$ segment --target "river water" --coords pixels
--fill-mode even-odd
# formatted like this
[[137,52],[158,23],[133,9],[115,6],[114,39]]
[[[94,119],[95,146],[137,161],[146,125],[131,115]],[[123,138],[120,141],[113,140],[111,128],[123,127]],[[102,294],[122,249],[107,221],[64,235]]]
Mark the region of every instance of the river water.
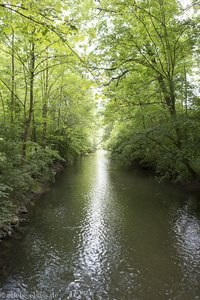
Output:
[[200,211],[197,199],[193,196],[185,193],[170,185],[156,183],[148,173],[137,170],[127,171],[117,169],[110,163],[106,153],[98,150],[94,155],[84,157],[75,165],[66,169],[63,174],[59,175],[55,184],[51,186],[50,190],[31,210],[28,224],[22,228],[23,232],[19,234],[16,239],[7,240],[0,245],[0,300],[22,299],[26,300],[33,299],[47,300],[51,299],[116,300],[191,300],[200,299]]

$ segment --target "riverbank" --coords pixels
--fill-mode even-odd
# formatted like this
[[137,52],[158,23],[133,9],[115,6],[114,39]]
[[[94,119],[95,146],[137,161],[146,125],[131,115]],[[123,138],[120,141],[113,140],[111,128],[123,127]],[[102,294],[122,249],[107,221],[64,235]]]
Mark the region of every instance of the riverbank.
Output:
[[34,208],[30,208],[30,221],[22,226],[22,233],[18,233],[15,239],[4,241],[0,248],[0,299],[13,300],[13,295],[18,299],[38,298],[43,300],[56,299],[146,299],[146,295],[153,300],[167,299],[188,300],[197,299],[200,294],[200,254],[199,250],[200,240],[200,215],[197,200],[169,184],[158,184],[148,172],[128,171],[113,167],[105,151],[98,152],[93,155],[83,157],[72,166],[68,166],[51,187],[49,192],[37,202]]
[[[37,180],[37,189],[34,191],[32,190],[28,192],[27,193],[23,200],[18,203],[19,204],[15,206],[15,210],[11,217],[7,220],[7,222],[0,224],[0,243],[4,240],[8,238],[14,237],[15,233],[17,233],[20,229],[21,225],[23,225],[23,223],[27,222],[28,217],[28,212],[34,204],[35,201],[39,200],[41,196],[49,191],[49,185],[52,180],[54,180],[57,174],[63,171],[66,166],[66,162],[63,158],[63,160],[58,160],[54,162],[52,166],[49,167],[49,174],[51,174],[48,179],[46,178],[41,179],[39,182]],[[52,179],[52,175],[53,173],[53,177]]]
[[177,181],[173,179],[175,178],[166,178],[161,174],[157,174],[156,169],[156,167],[151,165],[152,164],[144,163],[143,164],[139,161],[141,160],[134,160],[136,161],[132,162],[130,166],[129,165],[130,170],[133,169],[140,169],[151,174],[151,175],[155,177],[158,182],[163,182],[171,184],[175,186],[179,189],[186,192],[191,193],[198,194],[200,191],[200,182],[194,179],[186,179],[182,181]]

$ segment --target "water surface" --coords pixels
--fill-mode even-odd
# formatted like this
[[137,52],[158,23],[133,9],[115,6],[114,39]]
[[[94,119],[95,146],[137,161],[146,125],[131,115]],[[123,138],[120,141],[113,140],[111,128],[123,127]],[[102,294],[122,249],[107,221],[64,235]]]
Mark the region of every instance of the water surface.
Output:
[[156,183],[150,174],[138,170],[130,171],[125,171],[114,168],[110,163],[105,152],[99,151],[94,155],[82,158],[77,164],[66,169],[63,173],[51,187],[50,192],[43,197],[31,210],[28,224],[23,228],[23,233],[19,234],[16,240],[8,240],[0,245],[0,299],[17,299],[21,300],[38,299],[47,300],[51,299],[116,300],[189,300],[200,299],[200,216],[198,202],[193,196],[184,193],[169,185]]

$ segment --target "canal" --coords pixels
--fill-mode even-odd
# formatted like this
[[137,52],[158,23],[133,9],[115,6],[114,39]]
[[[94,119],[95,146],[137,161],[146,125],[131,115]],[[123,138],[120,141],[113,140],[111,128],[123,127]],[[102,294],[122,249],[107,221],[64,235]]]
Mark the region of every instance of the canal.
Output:
[[0,300],[6,300],[17,299],[22,300],[36,299],[47,300],[51,299],[62,300],[70,299],[93,300],[189,300],[200,299],[200,212],[198,199],[191,195],[183,192],[168,184],[157,184],[150,173],[139,170],[121,170],[112,165],[104,151],[98,151],[94,154],[83,158],[74,165],[67,168],[62,174],[57,177],[56,183],[51,185],[49,193],[42,197],[31,210],[29,217],[29,221],[15,239],[4,241],[0,246]]

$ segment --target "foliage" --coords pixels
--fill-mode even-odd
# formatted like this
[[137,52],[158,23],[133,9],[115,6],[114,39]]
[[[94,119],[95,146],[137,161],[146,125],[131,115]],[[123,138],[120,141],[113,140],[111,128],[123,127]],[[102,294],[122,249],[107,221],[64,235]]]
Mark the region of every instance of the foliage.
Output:
[[1,62],[0,75],[0,194],[1,200],[0,215],[9,217],[13,207],[33,189],[37,183],[54,176],[52,165],[58,160],[66,159],[69,163],[92,147],[92,142],[89,137],[94,130],[93,124],[95,105],[91,91],[92,83],[85,71],[84,63],[75,49],[76,45],[81,42],[83,38],[80,29],[80,16],[73,20],[77,12],[77,7],[72,8],[72,1],[55,1],[47,0],[42,3],[37,0],[13,1],[5,1],[0,4],[0,17],[1,21],[0,36],[0,58]]
[[91,55],[92,66],[103,79],[104,91],[108,99],[106,107],[104,121],[107,128],[105,145],[111,152],[111,157],[122,164],[131,164],[138,161],[143,165],[152,166],[161,178],[167,178],[180,181],[191,179],[200,180],[199,155],[199,97],[198,85],[199,78],[197,72],[198,65],[199,43],[198,39],[199,31],[198,15],[192,7],[183,8],[179,1],[172,0],[168,1],[158,0],[127,1],[111,0],[108,6],[106,0],[96,4],[97,41],[95,50]]
[[[97,95],[105,104],[104,118],[106,146],[110,150],[112,158],[126,165],[138,162],[143,165],[154,168],[160,177],[181,181],[188,179],[199,180],[200,175],[199,108],[200,103],[199,98],[197,69],[199,65],[199,19],[196,3],[184,9],[178,0],[163,1],[145,0],[107,0],[96,1],[90,0],[60,1],[46,0],[42,2],[37,0],[5,1],[0,4],[0,58],[1,62],[0,75],[0,193],[2,204],[0,210],[8,213],[13,205],[44,178],[51,177],[53,163],[63,157],[68,163],[95,148],[95,130],[98,126],[97,121],[95,94],[92,89],[101,84],[104,96],[98,90]],[[8,198],[12,199],[12,205]]]
[[14,206],[10,201],[8,201],[9,192],[12,190],[10,187],[4,184],[0,183],[0,208],[1,206],[0,213],[0,224],[7,223],[5,222],[9,221],[13,214]]

